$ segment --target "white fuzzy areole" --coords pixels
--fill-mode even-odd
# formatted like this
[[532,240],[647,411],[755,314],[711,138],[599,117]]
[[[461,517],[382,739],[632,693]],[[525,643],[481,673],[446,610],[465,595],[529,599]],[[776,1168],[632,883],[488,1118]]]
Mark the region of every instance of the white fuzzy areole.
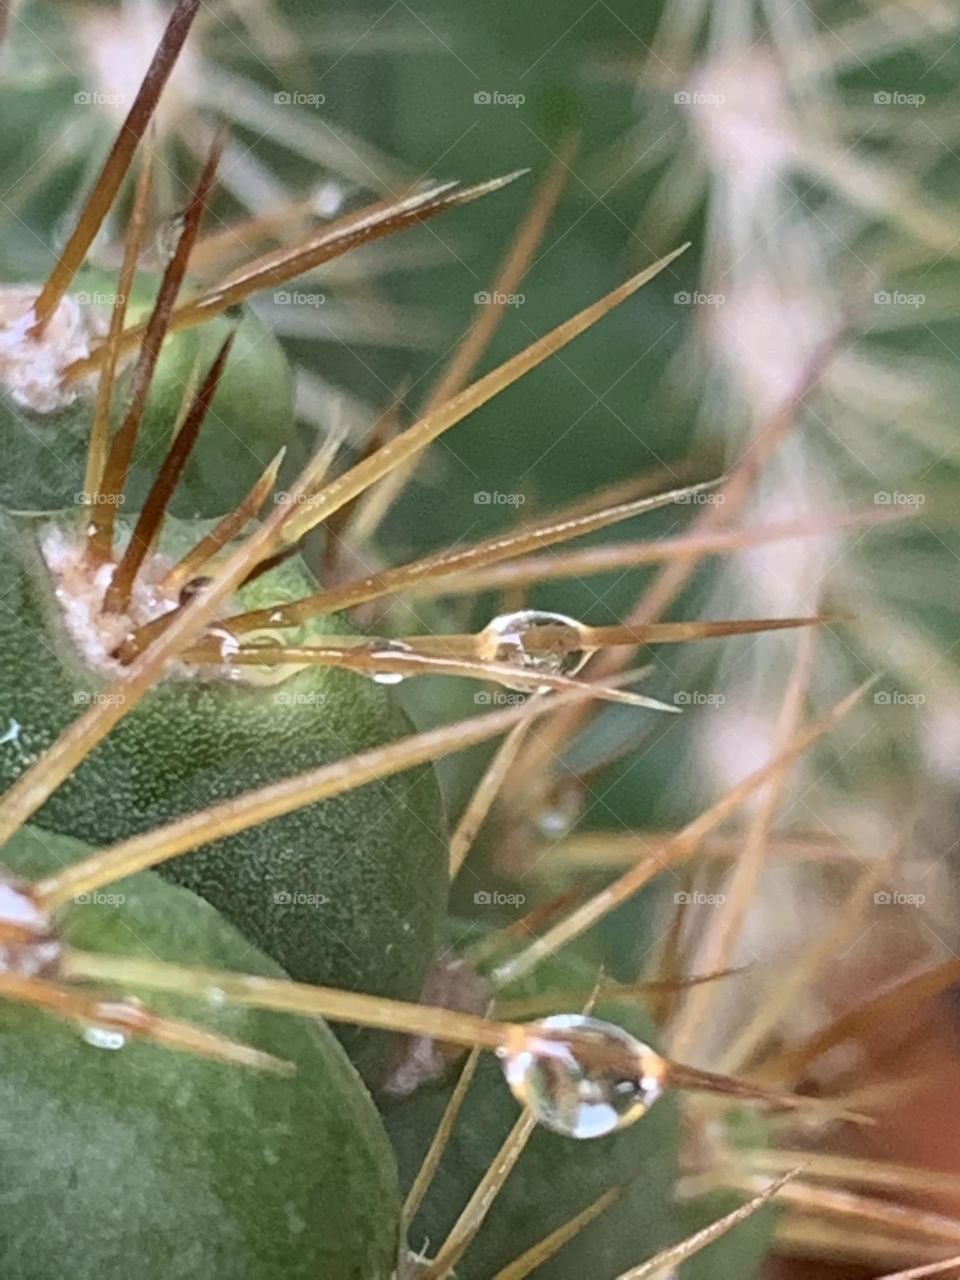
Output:
[[171,563],[159,554],[148,555],[135,581],[129,610],[123,613],[108,613],[103,608],[104,598],[116,568],[114,562],[94,565],[86,558],[83,542],[56,525],[49,525],[41,533],[41,551],[55,584],[55,593],[62,609],[66,628],[85,663],[96,672],[112,680],[126,670],[112,654],[139,627],[173,610],[179,603],[178,593],[162,589],[162,581]]
[[[128,610],[120,614],[103,609],[105,596],[117,567],[114,561],[96,565],[87,558],[84,541],[71,532],[51,523],[40,532],[40,549],[52,579],[67,631],[85,665],[100,676],[112,681],[129,671],[114,655],[117,649],[142,626],[176,609],[181,603],[179,588],[172,590],[163,586],[172,562],[158,553],[147,554],[135,580]],[[208,664],[198,666],[180,660],[171,662],[166,675],[182,679],[215,678],[251,685],[280,682],[298,667],[263,669],[230,664],[229,658],[240,647],[236,636],[212,626],[205,634],[207,639],[219,639],[222,665]]]
[[18,405],[39,413],[50,413],[68,407],[91,383],[90,377],[65,384],[62,374],[70,364],[89,355],[94,341],[107,333],[108,311],[66,294],[50,318],[42,335],[35,338],[27,333],[35,319],[33,308],[40,291],[38,286],[6,286],[0,286],[0,386]]

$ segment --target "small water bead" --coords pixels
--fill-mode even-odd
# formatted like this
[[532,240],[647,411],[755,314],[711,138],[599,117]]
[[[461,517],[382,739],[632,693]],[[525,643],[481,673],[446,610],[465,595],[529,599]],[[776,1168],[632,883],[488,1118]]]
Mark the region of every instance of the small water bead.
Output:
[[[240,669],[240,678],[245,684],[266,687],[282,684],[303,667],[293,663],[244,663]],[[243,636],[243,649],[268,649],[282,648],[288,641],[281,631],[258,629]]]
[[82,1036],[84,1042],[93,1047],[113,1051],[118,1051],[126,1046],[128,1036],[121,1030],[94,1024],[89,1024],[83,1027]]
[[583,626],[577,620],[562,614],[539,610],[522,610],[494,617],[480,633],[478,640],[478,655],[482,660],[514,665],[528,672],[552,675],[571,676],[580,670],[590,656],[590,650],[583,644]]
[[[375,660],[380,655],[388,655],[392,653],[412,653],[411,647],[398,641],[385,641],[377,643],[376,648],[371,651],[371,657]],[[376,683],[384,685],[396,685],[402,682],[406,677],[404,673],[387,671],[378,671],[371,674],[370,678]]]
[[544,802],[532,815],[533,825],[539,834],[552,840],[556,840],[568,834],[576,825],[583,813],[585,806],[585,789],[583,784],[578,778],[559,781]]
[[514,1095],[543,1126],[563,1135],[581,1139],[604,1136],[632,1123],[644,1115],[663,1092],[667,1063],[653,1050],[616,1025],[583,1015],[557,1015],[516,1028],[507,1044],[499,1052],[507,1082]]

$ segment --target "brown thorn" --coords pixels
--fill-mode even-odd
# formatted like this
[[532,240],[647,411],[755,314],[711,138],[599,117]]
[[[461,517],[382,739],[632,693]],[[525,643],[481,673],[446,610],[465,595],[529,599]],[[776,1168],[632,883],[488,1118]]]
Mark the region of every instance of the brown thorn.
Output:
[[214,556],[235,537],[263,506],[274,484],[286,450],[281,449],[249,491],[233,511],[226,514],[207,535],[168,572],[161,585],[161,590],[173,592],[195,578]]
[[127,546],[105,594],[103,607],[106,612],[123,612],[129,605],[133,584],[147,554],[159,534],[170,500],[196,441],[212,400],[218,388],[236,334],[232,331],[224,341],[189,409],[180,431],[176,434],[152,484]]
[[138,176],[131,216],[125,237],[122,263],[118,281],[118,290],[113,309],[106,344],[106,354],[98,385],[97,398],[88,448],[84,492],[89,495],[100,492],[107,456],[110,416],[119,352],[119,344],[141,249],[152,189],[152,156],[148,150]]
[[137,435],[163,341],[167,333],[171,314],[185,273],[188,260],[213,183],[224,142],[224,133],[218,132],[185,214],[177,246],[164,271],[153,309],[144,330],[143,341],[133,377],[128,406],[122,423],[114,437],[108,454],[100,496],[92,514],[91,549],[98,558],[108,560],[111,554],[117,502],[125,483]]
[[179,0],[171,15],[140,88],[79,218],[55,267],[46,281],[34,306],[36,319],[29,336],[40,337],[84,259],[111,206],[139,143],[153,115],[164,87],[175,65],[200,5],[200,0]]
[[[336,233],[325,229],[293,249],[286,247],[253,261],[221,283],[202,292],[176,309],[169,320],[171,332],[194,326],[222,313],[260,289],[285,283],[350,250],[428,219],[442,212],[494,191],[512,181],[524,171],[517,172],[468,188],[450,190],[454,183],[402,199],[384,211],[378,204],[372,213],[363,209],[350,225]],[[101,357],[99,348],[89,356],[74,362],[65,372],[70,381],[98,367]],[[135,326],[124,333],[124,346],[138,342],[144,326]]]
[[[294,626],[317,614],[336,611],[375,599],[431,577],[442,577],[449,573],[506,559],[533,546],[542,548],[596,531],[616,522],[664,507],[677,500],[678,496],[701,492],[715,486],[716,480],[702,484],[643,497],[575,517],[548,521],[517,533],[507,532],[452,551],[432,554],[407,564],[382,571],[284,605],[279,611],[282,619],[273,625]],[[260,610],[229,620],[239,631],[264,626],[267,614],[277,610]]]
[[[496,300],[517,292],[559,200],[578,144],[578,138],[567,138],[544,180],[539,187],[496,275],[489,305],[482,307],[478,317],[457,345],[433,387],[421,412],[429,412],[462,389],[488,347],[507,311],[506,305]],[[417,463],[410,462],[382,481],[351,512],[350,535],[355,544],[373,536],[412,474]]]

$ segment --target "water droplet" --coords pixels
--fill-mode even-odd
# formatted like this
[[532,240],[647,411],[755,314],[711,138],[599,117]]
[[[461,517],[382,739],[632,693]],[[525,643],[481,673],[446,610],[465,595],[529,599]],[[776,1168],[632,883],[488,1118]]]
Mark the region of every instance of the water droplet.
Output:
[[122,1049],[127,1044],[127,1037],[124,1032],[116,1028],[107,1027],[96,1024],[88,1024],[83,1028],[82,1037],[86,1043],[96,1048],[114,1051]]
[[[478,653],[482,660],[517,666],[526,672],[570,676],[580,670],[590,656],[590,650],[584,647],[582,623],[565,615],[539,610],[523,610],[494,617],[481,632],[479,638]],[[525,682],[522,688],[530,688]]]
[[[399,653],[412,653],[411,647],[398,641],[386,641],[378,644],[371,654],[374,660],[382,654]],[[378,684],[387,685],[396,685],[400,683],[406,678],[403,673],[382,671],[373,673],[370,678]]]
[[604,1136],[639,1119],[662,1094],[667,1063],[649,1047],[615,1025],[583,1015],[557,1015],[516,1028],[507,1044],[499,1051],[506,1079],[517,1100],[528,1107],[537,1121],[555,1132],[580,1139]]
[[[271,686],[287,681],[299,668],[294,664],[286,663],[274,664],[246,663],[242,665],[240,677],[244,683],[260,686]],[[282,632],[261,629],[245,634],[243,648],[281,648],[288,642]]]
[[552,839],[558,839],[572,830],[581,816],[585,806],[584,787],[579,779],[561,781],[553,787],[550,794],[542,806],[533,815],[534,826],[542,836]]

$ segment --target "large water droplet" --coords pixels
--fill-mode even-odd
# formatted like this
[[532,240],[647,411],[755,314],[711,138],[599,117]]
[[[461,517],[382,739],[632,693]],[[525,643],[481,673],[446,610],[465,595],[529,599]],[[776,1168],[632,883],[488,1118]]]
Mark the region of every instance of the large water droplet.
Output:
[[517,1100],[528,1107],[537,1122],[560,1134],[581,1139],[603,1136],[628,1125],[643,1116],[662,1093],[667,1063],[651,1049],[618,1026],[583,1015],[557,1015],[517,1028],[500,1053],[506,1079]]
[[478,651],[482,660],[517,666],[525,672],[569,676],[580,670],[591,654],[584,646],[582,623],[562,614],[539,610],[523,610],[494,617],[480,633]]

